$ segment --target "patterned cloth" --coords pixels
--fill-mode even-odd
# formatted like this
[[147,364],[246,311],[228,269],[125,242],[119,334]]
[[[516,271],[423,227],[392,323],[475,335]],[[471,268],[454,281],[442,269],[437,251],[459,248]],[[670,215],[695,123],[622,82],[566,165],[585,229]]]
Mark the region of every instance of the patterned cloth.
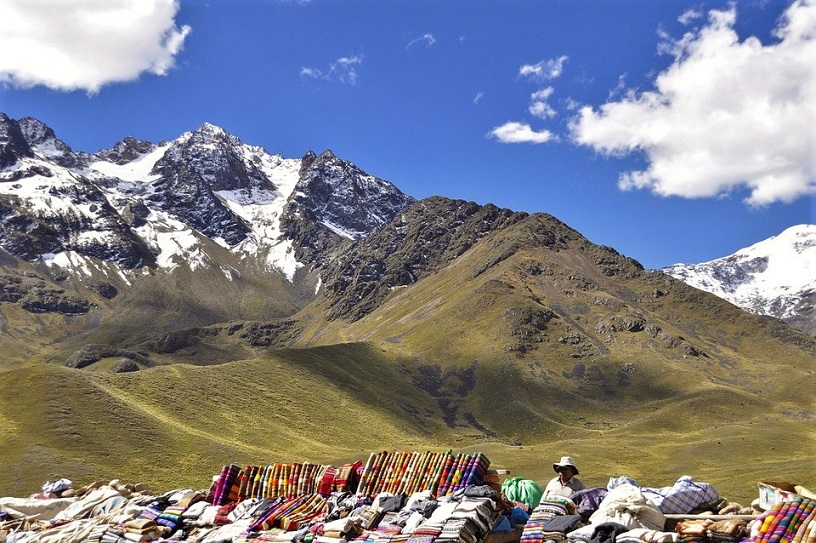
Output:
[[429,490],[438,496],[450,494],[469,486],[481,485],[490,463],[489,459],[482,453],[472,455],[461,453],[454,455],[449,451],[444,453],[384,451],[380,453],[372,453],[361,472],[358,493],[371,496],[384,492],[399,494],[411,494],[418,491]]
[[642,492],[645,497],[659,507],[664,514],[686,514],[691,512],[702,504],[720,499],[718,493],[710,484],[693,482],[692,477],[686,475],[679,478],[671,487],[655,488],[641,488]]
[[753,540],[756,543],[769,543],[794,542],[811,543],[816,541],[816,523],[814,519],[814,509],[816,509],[816,501],[802,496],[797,496],[791,501],[781,502],[773,505],[771,509],[767,511],[762,519],[761,526]]

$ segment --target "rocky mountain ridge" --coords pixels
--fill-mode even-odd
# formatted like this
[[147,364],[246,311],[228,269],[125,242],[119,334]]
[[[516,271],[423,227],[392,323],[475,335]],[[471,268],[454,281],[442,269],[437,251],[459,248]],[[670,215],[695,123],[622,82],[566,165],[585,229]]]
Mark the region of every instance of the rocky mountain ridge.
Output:
[[[187,326],[213,325],[235,319],[289,318],[297,311],[319,301],[327,319],[354,322],[372,313],[393,294],[445,269],[476,247],[488,245],[466,276],[472,278],[523,251],[589,251],[591,272],[579,274],[576,267],[587,263],[530,264],[527,275],[551,277],[548,288],[562,281],[565,294],[601,289],[593,274],[615,278],[644,270],[641,265],[609,248],[597,247],[551,215],[525,213],[436,196],[417,202],[390,183],[370,175],[327,150],[318,155],[310,151],[300,159],[287,159],[246,143],[221,128],[207,123],[170,141],[154,143],[127,137],[109,149],[92,154],[75,152],[45,124],[31,117],[16,121],[0,113],[0,218],[0,256],[12,265],[3,276],[5,301],[33,311],[77,315],[110,306],[123,338],[135,324],[109,302],[123,293],[136,314],[145,309],[146,320],[157,308],[168,322],[155,324],[158,331],[171,334],[153,344],[189,345]],[[284,323],[247,325],[245,332],[253,345],[286,345],[298,337],[298,327],[288,320]],[[606,336],[640,317],[612,315],[597,324]],[[569,303],[560,301],[551,308],[520,311],[520,315],[570,314]],[[32,272],[15,268],[14,257],[32,264]],[[505,316],[517,333],[529,323]],[[564,342],[575,341],[575,322],[563,334]],[[692,355],[700,349],[684,347]]]
[[111,149],[92,154],[74,152],[45,124],[31,117],[16,121],[0,113],[0,247],[25,261],[41,261],[80,275],[92,269],[106,273],[98,261],[115,263],[118,274],[138,274],[142,268],[171,270],[179,266],[218,266],[217,259],[208,254],[203,237],[213,241],[242,258],[256,261],[261,268],[281,273],[291,282],[298,269],[323,264],[336,248],[374,232],[413,200],[390,183],[370,175],[326,150],[318,156],[310,151],[301,159],[287,159],[246,143],[208,122],[172,141],[155,144],[127,137]]

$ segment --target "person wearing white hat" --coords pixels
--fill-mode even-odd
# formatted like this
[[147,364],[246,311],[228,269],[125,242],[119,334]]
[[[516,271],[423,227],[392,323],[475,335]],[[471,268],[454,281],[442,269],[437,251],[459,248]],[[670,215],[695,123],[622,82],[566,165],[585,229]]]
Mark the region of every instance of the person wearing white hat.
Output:
[[569,497],[573,492],[584,489],[585,485],[575,476],[580,473],[573,458],[569,456],[563,456],[559,462],[553,464],[553,469],[558,475],[549,481],[546,486],[543,493],[544,497],[551,497],[560,496]]

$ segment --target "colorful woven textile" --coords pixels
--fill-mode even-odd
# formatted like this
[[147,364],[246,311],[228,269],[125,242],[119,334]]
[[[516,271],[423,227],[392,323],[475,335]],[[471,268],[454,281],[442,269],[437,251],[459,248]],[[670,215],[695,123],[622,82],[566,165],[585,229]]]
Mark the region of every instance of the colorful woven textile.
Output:
[[379,453],[371,453],[360,477],[358,493],[370,496],[374,496],[382,492],[397,494],[411,494],[418,491],[429,490],[439,496],[447,495],[465,487],[482,484],[490,462],[482,452],[471,455],[461,453],[454,455],[449,451],[444,453],[383,451]]
[[792,500],[775,504],[765,514],[759,529],[753,541],[759,543],[806,543],[816,541],[816,522],[814,518],[814,510],[816,510],[816,501],[802,496],[797,496]]
[[[305,462],[288,464],[282,463],[269,464],[262,466],[248,465],[242,469],[236,465],[224,466],[216,481],[211,503],[215,505],[222,505],[234,501],[240,501],[250,498],[276,498],[280,496],[287,498],[317,493],[317,485],[322,481],[327,470],[336,470],[330,466],[326,466]],[[327,497],[333,487],[323,494]]]
[[285,530],[293,530],[304,524],[313,521],[326,512],[326,499],[318,494],[310,494],[286,500],[281,499],[273,504],[267,509],[247,528],[247,532],[253,532],[269,530],[275,528],[281,528]]
[[[240,474],[241,470],[239,466],[233,464],[231,465],[224,465],[218,478],[213,495],[212,500],[212,505],[222,505],[231,501],[236,501],[238,498],[238,486],[236,483]],[[231,499],[234,494],[235,498]]]

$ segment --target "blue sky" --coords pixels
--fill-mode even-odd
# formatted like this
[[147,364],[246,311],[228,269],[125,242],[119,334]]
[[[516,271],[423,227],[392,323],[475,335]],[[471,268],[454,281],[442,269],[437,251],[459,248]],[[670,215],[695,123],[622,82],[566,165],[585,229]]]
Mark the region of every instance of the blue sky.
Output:
[[223,127],[243,140],[289,158],[328,149],[417,198],[440,195],[555,216],[597,243],[608,245],[654,269],[679,262],[696,263],[724,256],[794,225],[816,221],[816,0],[786,1],[767,0],[682,2],[669,0],[462,1],[458,0],[387,1],[165,0],[4,0],[0,5],[0,110],[14,118],[36,116],[76,150],[95,152],[129,136],[156,142],[175,138],[207,121]]

